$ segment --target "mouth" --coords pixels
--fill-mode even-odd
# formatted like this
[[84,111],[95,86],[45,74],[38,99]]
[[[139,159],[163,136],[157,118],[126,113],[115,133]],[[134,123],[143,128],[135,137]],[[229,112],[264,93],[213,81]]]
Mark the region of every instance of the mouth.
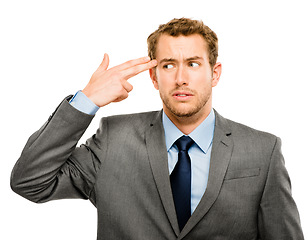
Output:
[[172,94],[172,95],[175,99],[183,101],[188,100],[193,97],[193,94],[189,92],[185,91],[177,91]]

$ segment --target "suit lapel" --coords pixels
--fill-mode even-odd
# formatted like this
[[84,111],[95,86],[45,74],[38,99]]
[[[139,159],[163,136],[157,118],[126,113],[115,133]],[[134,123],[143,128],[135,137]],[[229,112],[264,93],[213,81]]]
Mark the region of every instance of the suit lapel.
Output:
[[166,149],[164,131],[162,123],[162,110],[156,116],[149,125],[149,127],[146,133],[146,144],[150,163],[155,182],[164,208],[170,222],[174,231],[177,236],[179,235],[179,230],[173,199],[170,182],[169,176],[168,165],[168,155]]
[[171,225],[176,235],[181,239],[190,232],[195,225],[204,217],[214,203],[218,196],[230,161],[233,149],[233,142],[230,137],[231,133],[227,121],[215,111],[216,120],[211,155],[210,170],[207,188],[198,206],[180,234],[173,199],[170,182],[168,168],[168,155],[166,149],[164,131],[162,123],[162,112],[158,113],[149,125],[145,135],[149,159],[154,178],[162,203]]
[[211,156],[210,168],[207,188],[199,204],[184,228],[180,234],[180,238],[184,237],[203,217],[209,210],[214,203],[218,196],[230,161],[233,149],[233,142],[230,138],[231,132],[228,127],[228,124],[224,118],[222,117],[215,111],[216,120],[215,121],[215,126]]

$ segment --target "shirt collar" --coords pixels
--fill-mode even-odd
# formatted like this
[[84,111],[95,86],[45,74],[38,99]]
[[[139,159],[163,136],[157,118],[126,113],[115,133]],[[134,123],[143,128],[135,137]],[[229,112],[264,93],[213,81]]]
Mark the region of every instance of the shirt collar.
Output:
[[[204,153],[206,153],[210,145],[211,145],[214,133],[215,123],[215,116],[213,108],[210,113],[206,119],[192,132],[189,135]],[[172,122],[167,116],[164,111],[163,113],[162,120],[165,133],[166,145],[167,151],[169,151],[172,146],[177,139],[183,135],[184,135]]]

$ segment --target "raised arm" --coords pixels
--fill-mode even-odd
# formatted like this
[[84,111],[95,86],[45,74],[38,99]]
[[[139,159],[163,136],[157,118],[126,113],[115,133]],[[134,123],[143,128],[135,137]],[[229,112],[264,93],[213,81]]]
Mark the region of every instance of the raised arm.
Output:
[[[44,202],[55,199],[70,198],[81,198],[95,200],[92,195],[92,188],[95,181],[97,169],[99,169],[100,161],[96,156],[104,150],[104,143],[98,148],[96,141],[97,137],[103,142],[105,131],[102,123],[99,133],[88,140],[86,145],[76,148],[77,143],[92,120],[93,116],[79,111],[69,104],[70,97],[67,97],[59,106],[44,125],[30,137],[24,148],[20,157],[13,169],[11,176],[11,186],[14,191],[24,197],[34,202]],[[113,102],[121,101],[127,97],[128,92],[132,90],[132,86],[126,81],[130,78],[146,70],[155,66],[156,62],[148,60],[150,58],[143,58],[132,60],[108,70],[109,59],[106,53],[103,62],[96,71],[83,91],[89,99],[98,106],[101,107]]]

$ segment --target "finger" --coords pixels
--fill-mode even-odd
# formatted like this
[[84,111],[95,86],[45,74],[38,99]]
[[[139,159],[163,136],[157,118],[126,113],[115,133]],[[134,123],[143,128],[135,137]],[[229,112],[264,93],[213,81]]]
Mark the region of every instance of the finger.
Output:
[[130,95],[127,94],[129,93],[123,90],[123,94],[112,102],[119,102],[125,99]]
[[157,61],[155,60],[153,60],[146,63],[140,64],[139,65],[128,68],[127,69],[123,71],[123,75],[127,77],[124,78],[127,80],[132,77],[142,72],[150,69],[156,66],[157,65]]
[[104,55],[104,57],[102,63],[100,64],[100,68],[102,68],[102,70],[107,70],[107,69],[109,65],[109,56],[106,52]]
[[124,63],[117,66],[118,70],[124,70],[138,65],[143,64],[150,62],[150,58],[147,56],[148,57],[137,58],[139,59],[130,60]]
[[133,86],[127,81],[123,81],[122,84],[123,88],[128,92],[132,91],[133,90]]

